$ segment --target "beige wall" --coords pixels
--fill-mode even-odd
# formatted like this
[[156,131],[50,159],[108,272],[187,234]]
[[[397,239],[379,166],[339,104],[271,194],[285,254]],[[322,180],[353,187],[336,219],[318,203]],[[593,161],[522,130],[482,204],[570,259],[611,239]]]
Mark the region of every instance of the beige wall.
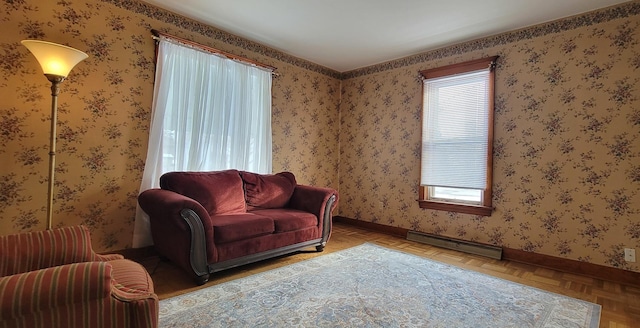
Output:
[[[57,169],[54,226],[85,224],[92,230],[94,247],[100,251],[128,248],[131,244],[135,203],[146,153],[154,71],[154,47],[149,30],[154,28],[278,67],[279,77],[274,80],[273,95],[274,171],[291,170],[301,182],[341,189],[339,214],[358,219],[638,271],[640,267],[623,263],[621,248],[634,247],[640,252],[640,56],[640,3],[636,1],[618,7],[495,37],[470,42],[384,64],[340,74],[135,1],[83,0],[64,2],[27,0],[5,4],[0,13],[1,70],[0,85],[0,234],[44,229],[50,97],[48,81],[43,77],[35,60],[18,41],[31,37],[61,43],[86,51],[91,57],[77,66],[62,86],[59,109]],[[416,200],[419,177],[421,92],[418,70],[493,55],[500,55],[497,77],[494,215],[481,217],[419,209]]]
[[[340,169],[341,215],[361,220],[529,251],[640,272],[639,264],[623,262],[623,248],[630,247],[640,251],[640,41],[640,2],[634,2],[618,8],[459,45],[345,74],[341,107],[341,144]],[[500,55],[496,72],[496,89],[493,216],[484,217],[420,209],[417,203],[420,163],[421,82],[417,71],[494,55]]]
[[33,38],[65,44],[87,52],[90,57],[75,68],[63,84],[59,100],[59,111],[54,226],[85,224],[91,229],[94,248],[101,251],[131,248],[135,205],[146,155],[154,75],[154,46],[149,29],[156,29],[200,42],[277,67],[280,75],[273,82],[273,171],[289,170],[295,173],[299,182],[338,188],[340,81],[336,72],[281,54],[269,49],[136,1],[115,1],[81,0],[70,2],[27,0],[5,3],[0,11],[0,47],[2,76],[0,80],[0,138],[0,234],[45,229],[46,189],[48,157],[50,103],[50,86],[32,55],[19,43],[21,39]]

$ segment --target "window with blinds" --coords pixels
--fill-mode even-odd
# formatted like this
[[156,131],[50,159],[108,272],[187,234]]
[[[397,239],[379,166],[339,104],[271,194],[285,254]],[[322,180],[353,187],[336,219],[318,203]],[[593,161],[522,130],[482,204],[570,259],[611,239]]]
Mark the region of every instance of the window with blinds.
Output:
[[422,150],[420,192],[420,207],[483,215],[491,215],[491,182],[493,118],[493,90],[494,70],[496,57],[473,61],[420,72],[424,76],[423,95]]

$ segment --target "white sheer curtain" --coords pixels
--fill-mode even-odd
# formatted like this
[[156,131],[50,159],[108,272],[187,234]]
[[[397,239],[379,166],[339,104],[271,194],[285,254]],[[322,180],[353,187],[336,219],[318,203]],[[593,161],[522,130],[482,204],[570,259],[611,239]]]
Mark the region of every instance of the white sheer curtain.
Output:
[[[140,191],[159,187],[159,178],[163,173],[171,171],[203,171],[228,169],[232,168],[260,173],[271,173],[272,154],[271,145],[271,72],[267,70],[225,58],[161,38],[159,42],[148,151]],[[148,217],[138,206],[135,221],[133,247],[144,247],[152,244]]]

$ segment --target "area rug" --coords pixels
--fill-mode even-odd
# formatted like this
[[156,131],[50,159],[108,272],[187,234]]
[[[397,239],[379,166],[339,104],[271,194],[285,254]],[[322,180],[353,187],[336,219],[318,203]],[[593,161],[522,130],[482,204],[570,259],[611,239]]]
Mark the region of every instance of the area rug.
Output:
[[601,309],[599,305],[523,285],[367,243],[362,245],[232,281],[161,301],[159,327],[519,327],[590,327],[598,327]]

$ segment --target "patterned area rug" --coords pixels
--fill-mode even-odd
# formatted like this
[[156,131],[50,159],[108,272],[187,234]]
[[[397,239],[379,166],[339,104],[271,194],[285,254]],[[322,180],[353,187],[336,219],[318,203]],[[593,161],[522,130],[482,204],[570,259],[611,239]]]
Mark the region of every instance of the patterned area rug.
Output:
[[371,244],[365,244],[342,251],[333,253],[161,301],[160,306],[160,327],[519,327],[546,327],[598,327],[601,309],[599,305],[541,290]]

